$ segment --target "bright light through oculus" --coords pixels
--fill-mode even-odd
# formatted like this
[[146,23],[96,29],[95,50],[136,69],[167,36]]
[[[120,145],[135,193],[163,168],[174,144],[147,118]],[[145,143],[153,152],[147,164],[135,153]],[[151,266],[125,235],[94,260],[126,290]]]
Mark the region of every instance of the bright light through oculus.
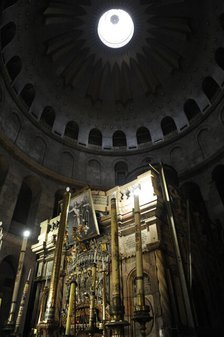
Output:
[[98,34],[101,41],[107,46],[111,48],[120,48],[124,46],[129,43],[129,42],[133,36],[134,32],[134,24],[130,15],[126,11],[119,9],[111,9],[103,14],[100,19],[98,25]]

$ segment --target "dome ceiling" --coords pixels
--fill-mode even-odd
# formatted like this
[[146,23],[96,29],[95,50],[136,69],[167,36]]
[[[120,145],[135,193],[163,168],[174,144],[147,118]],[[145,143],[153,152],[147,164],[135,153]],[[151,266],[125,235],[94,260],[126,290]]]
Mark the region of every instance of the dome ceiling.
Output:
[[[222,0],[149,0],[41,0],[37,1],[15,0],[4,0],[2,5],[1,38],[2,71],[6,85],[19,109],[31,121],[33,125],[58,142],[68,144],[65,136],[72,137],[72,146],[81,151],[91,151],[89,144],[98,146],[97,151],[116,150],[120,146],[123,155],[128,150],[150,149],[164,140],[178,137],[189,126],[196,116],[199,121],[205,110],[212,105],[213,96],[219,91],[222,81],[215,55],[215,51],[219,48],[218,59],[222,58],[223,30],[218,17],[223,11]],[[112,8],[125,10],[129,13],[134,23],[134,35],[127,45],[116,49],[108,47],[102,43],[97,33],[97,26],[101,15]],[[203,89],[203,81],[206,77],[208,79]],[[92,131],[94,135],[92,140],[89,139]],[[140,146],[143,142],[144,148]]]
[[[191,13],[189,9],[189,1],[172,0],[166,1],[140,1],[136,0],[122,1],[78,1],[50,1],[49,5],[44,12],[45,23],[44,40],[46,47],[46,53],[53,61],[57,75],[63,77],[64,85],[80,91],[83,97],[88,98],[94,103],[98,101],[113,100],[124,105],[142,95],[148,96],[155,93],[158,87],[164,87],[164,82],[176,70],[180,70],[180,60],[184,57],[185,43],[191,32]],[[100,16],[112,7],[126,10],[132,17],[135,27],[134,36],[126,46],[114,50],[104,45],[100,40],[97,33],[97,27]]]

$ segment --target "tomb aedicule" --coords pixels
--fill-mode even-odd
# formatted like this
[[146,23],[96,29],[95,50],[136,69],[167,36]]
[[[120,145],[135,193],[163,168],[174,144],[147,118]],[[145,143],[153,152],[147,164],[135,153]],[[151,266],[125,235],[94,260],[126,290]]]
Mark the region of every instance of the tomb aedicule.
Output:
[[[38,242],[31,247],[37,256],[37,265],[36,283],[38,296],[35,301],[35,316],[32,323],[38,336],[47,336],[56,331],[61,331],[68,335],[84,336],[98,334],[110,335],[110,329],[113,336],[157,336],[160,330],[169,335],[173,322],[171,315],[171,306],[179,306],[184,299],[178,299],[179,303],[170,302],[169,298],[174,286],[181,292],[181,280],[172,285],[167,280],[167,270],[171,264],[178,268],[175,258],[175,249],[172,239],[172,234],[167,223],[167,214],[164,210],[164,206],[161,188],[161,182],[153,171],[148,171],[130,182],[122,186],[117,186],[107,191],[97,191],[87,188],[68,198],[67,213],[63,238],[58,237],[59,229],[62,223],[64,203],[62,205],[62,213],[56,218],[44,221],[40,225],[41,229]],[[60,261],[56,262],[58,241],[62,240],[62,248]],[[182,313],[182,323],[187,325],[187,313]],[[51,305],[50,297],[55,290],[55,304]],[[58,272],[58,278],[55,277],[56,264],[60,265]],[[57,286],[53,281],[57,278]],[[181,202],[179,211],[181,215]]]

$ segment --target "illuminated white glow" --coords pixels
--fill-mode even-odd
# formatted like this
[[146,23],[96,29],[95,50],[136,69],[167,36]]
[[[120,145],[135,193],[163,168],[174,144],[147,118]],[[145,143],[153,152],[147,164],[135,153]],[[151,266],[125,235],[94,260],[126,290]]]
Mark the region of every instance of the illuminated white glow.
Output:
[[140,195],[141,187],[139,184],[138,185],[133,187],[133,192],[135,196],[139,196]]
[[134,24],[132,19],[130,15],[126,11],[119,9],[110,9],[101,16],[98,25],[98,34],[101,41],[107,46],[111,48],[120,48],[124,46],[129,43],[129,42],[133,36],[134,32]]
[[30,235],[30,231],[29,230],[25,230],[23,233],[24,238],[25,237],[29,237]]

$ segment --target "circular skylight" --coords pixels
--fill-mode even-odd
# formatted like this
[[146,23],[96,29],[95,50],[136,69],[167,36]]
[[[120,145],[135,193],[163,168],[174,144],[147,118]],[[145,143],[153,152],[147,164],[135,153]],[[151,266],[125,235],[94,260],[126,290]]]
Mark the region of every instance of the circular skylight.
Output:
[[134,24],[130,15],[126,11],[119,9],[110,9],[103,14],[100,18],[98,25],[98,34],[101,41],[107,46],[111,48],[120,48],[124,46],[129,43],[129,42],[133,36],[134,32]]

